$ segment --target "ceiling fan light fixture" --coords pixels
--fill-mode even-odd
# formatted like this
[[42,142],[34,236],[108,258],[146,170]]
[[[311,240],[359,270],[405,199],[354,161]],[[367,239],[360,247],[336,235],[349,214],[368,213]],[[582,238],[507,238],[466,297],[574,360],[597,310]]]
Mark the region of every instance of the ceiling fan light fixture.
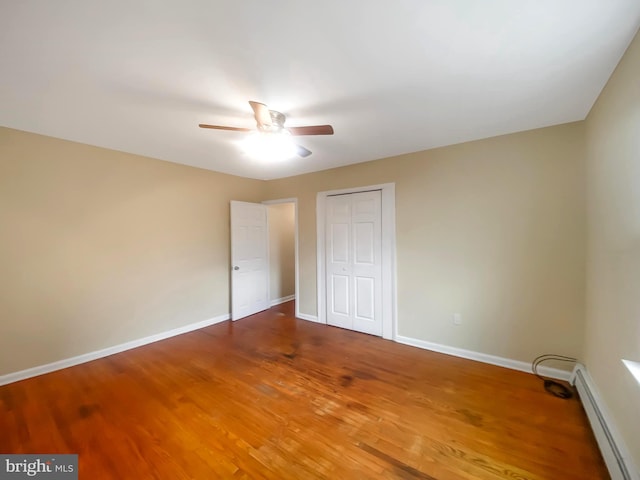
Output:
[[[332,125],[313,125],[284,128],[286,117],[283,113],[268,108],[265,104],[249,100],[256,122],[256,132],[238,144],[246,154],[258,160],[271,162],[285,160],[297,156],[305,158],[313,153],[301,145],[293,143],[290,136],[317,135],[333,135],[334,131]],[[199,128],[245,132],[252,132],[251,128],[219,125],[199,124]]]
[[286,160],[297,156],[297,146],[293,141],[290,134],[285,130],[273,133],[267,132],[258,132],[248,135],[240,144],[243,151],[248,155],[256,160],[268,162],[273,162]]

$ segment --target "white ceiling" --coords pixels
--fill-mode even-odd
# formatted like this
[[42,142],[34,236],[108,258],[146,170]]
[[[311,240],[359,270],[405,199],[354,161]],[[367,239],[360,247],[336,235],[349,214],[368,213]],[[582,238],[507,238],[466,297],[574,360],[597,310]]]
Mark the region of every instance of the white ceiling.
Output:
[[[0,125],[233,174],[263,179],[288,176],[481,138],[584,119],[640,24],[640,0],[289,0],[5,0],[0,3]],[[332,123],[336,135],[324,137],[297,137],[297,142],[313,151],[312,156],[267,165],[246,157],[235,143],[246,134],[198,129],[198,122],[253,127],[255,123],[247,100],[257,100],[288,115],[287,126]]]

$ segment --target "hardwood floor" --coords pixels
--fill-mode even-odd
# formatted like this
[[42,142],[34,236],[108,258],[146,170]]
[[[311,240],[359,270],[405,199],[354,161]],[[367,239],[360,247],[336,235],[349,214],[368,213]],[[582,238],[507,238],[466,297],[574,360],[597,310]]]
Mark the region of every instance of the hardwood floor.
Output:
[[578,400],[565,401],[545,394],[539,381],[532,375],[417,349],[370,336],[295,319],[291,302],[235,323],[227,322],[65,370],[0,387],[0,453],[79,453],[80,479],[206,479],[231,478],[282,479],[437,479],[583,480],[609,478]]

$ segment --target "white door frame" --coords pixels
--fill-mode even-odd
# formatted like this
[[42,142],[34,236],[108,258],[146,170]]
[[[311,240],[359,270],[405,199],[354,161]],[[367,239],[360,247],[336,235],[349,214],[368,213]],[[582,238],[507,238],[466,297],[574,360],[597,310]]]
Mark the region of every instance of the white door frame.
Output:
[[[298,230],[298,198],[286,198],[282,199],[263,201],[262,204],[269,205],[289,203],[294,203],[294,236],[295,264],[295,270],[294,274],[295,282],[294,290],[295,302],[295,316],[300,318],[300,304],[298,300],[299,290],[299,258],[298,237],[299,239]],[[269,233],[269,217],[267,213],[267,230]],[[269,299],[271,295],[270,288],[270,282],[269,285]]]
[[397,333],[397,286],[396,263],[396,235],[395,212],[395,183],[387,183],[346,189],[318,192],[316,200],[317,242],[317,298],[318,322],[327,324],[326,305],[326,295],[325,234],[326,200],[328,196],[334,195],[354,193],[373,190],[381,190],[382,200],[381,214],[382,230],[382,288],[383,294],[382,305],[382,337],[386,339],[395,340]]

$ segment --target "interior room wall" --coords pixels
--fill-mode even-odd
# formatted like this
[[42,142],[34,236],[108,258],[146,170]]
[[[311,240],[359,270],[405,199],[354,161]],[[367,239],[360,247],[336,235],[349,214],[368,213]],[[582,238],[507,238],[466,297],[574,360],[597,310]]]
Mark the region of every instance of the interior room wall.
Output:
[[621,358],[640,362],[640,66],[640,37],[636,36],[586,119],[587,147],[587,181],[588,217],[587,294],[585,356],[586,366],[631,451],[636,467],[640,466],[640,386],[622,363]]
[[270,301],[275,301],[295,294],[295,203],[282,203],[268,205],[269,231],[270,288]]
[[[298,197],[300,289],[298,293],[301,314],[316,315],[316,194],[320,191],[395,182],[396,194],[398,305],[398,333],[404,336],[523,361],[530,361],[538,354],[550,352],[571,355],[582,354],[585,294],[585,204],[584,123],[578,122],[503,136],[267,182],[267,198]],[[453,326],[452,313],[462,314],[462,326]]]
[[0,356],[0,375],[90,352],[229,313],[229,200],[262,201],[264,182],[237,177],[0,127]]

